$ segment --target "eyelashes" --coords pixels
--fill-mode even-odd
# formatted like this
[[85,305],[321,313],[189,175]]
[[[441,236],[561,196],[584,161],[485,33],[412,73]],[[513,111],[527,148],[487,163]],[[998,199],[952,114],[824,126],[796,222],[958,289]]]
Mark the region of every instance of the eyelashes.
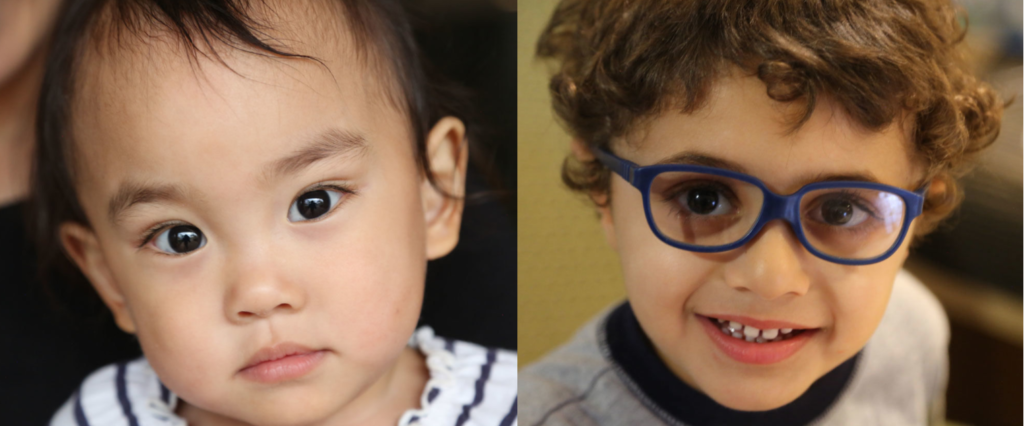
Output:
[[[294,223],[319,221],[325,218],[348,199],[356,194],[354,190],[346,186],[333,184],[324,184],[320,183],[306,189],[290,203],[287,213],[288,221]],[[207,239],[205,235],[197,226],[181,221],[171,221],[154,226],[146,231],[138,248],[141,249],[151,242],[155,249],[162,253],[174,256],[183,255],[202,248],[206,245]]]
[[198,249],[206,245],[206,237],[198,228],[191,225],[178,225],[166,229],[157,236],[154,242],[156,246],[159,250],[169,254],[184,254]]
[[289,207],[288,216],[288,220],[292,222],[299,222],[319,220],[331,212],[350,196],[355,194],[350,189],[335,185],[319,185],[308,189],[293,201]]
[[159,235],[163,236],[160,231],[164,231],[171,227],[182,226],[192,226],[187,223],[179,221],[172,221],[170,222],[162,223],[152,227],[145,231],[144,235],[141,241],[138,245],[140,249]]

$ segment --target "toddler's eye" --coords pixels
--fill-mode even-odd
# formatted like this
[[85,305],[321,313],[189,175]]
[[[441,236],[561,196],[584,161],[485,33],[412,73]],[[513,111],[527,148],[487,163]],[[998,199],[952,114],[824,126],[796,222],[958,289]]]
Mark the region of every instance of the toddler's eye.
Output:
[[205,237],[199,229],[190,225],[178,225],[169,228],[158,235],[155,239],[155,246],[160,250],[166,253],[173,254],[184,254],[198,249],[205,245],[206,241]]
[[338,203],[342,195],[340,191],[329,189],[319,189],[304,193],[291,205],[288,215],[288,220],[292,222],[308,221],[322,216],[331,211]]

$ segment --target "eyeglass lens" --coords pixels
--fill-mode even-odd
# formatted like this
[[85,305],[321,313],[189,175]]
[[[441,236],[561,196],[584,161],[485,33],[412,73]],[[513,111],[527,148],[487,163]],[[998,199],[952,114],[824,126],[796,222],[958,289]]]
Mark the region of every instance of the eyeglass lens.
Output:
[[[708,247],[727,245],[742,239],[757,222],[764,200],[764,194],[760,188],[748,182],[711,174],[673,171],[660,173],[652,181],[649,200],[651,213],[658,231],[670,239],[689,245]],[[817,250],[827,255],[850,260],[868,259],[881,255],[894,245],[901,231],[906,209],[903,199],[895,194],[880,190],[853,188],[830,188],[810,191],[802,196],[800,206],[800,224],[807,241]]]

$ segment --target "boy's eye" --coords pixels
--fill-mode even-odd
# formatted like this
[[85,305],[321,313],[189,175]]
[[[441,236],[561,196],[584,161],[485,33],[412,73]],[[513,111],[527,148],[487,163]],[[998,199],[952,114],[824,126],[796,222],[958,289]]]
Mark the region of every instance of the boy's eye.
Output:
[[178,225],[167,229],[159,234],[155,239],[154,243],[157,248],[165,253],[174,254],[182,254],[190,252],[200,248],[205,245],[206,241],[205,237],[199,229],[190,225]]
[[847,197],[837,196],[831,197],[823,197],[824,199],[816,200],[808,214],[809,218],[817,222],[831,226],[848,227],[854,227],[861,224],[866,220],[873,216],[872,212],[860,203]]
[[338,203],[343,193],[330,189],[319,189],[304,193],[291,205],[288,215],[288,220],[292,222],[308,221],[322,216],[331,211]]
[[686,204],[689,210],[697,214],[704,215],[723,214],[731,210],[731,205],[726,197],[720,195],[719,191],[714,188],[695,188],[688,191],[686,195]]
[[[855,208],[852,203],[844,200],[829,200],[822,204],[821,211],[821,216],[824,222],[833,225],[845,225],[851,221],[857,213],[861,213],[860,216],[867,216]],[[859,221],[854,221],[858,223]]]
[[678,188],[674,197],[676,203],[689,213],[704,216],[715,216],[736,213],[738,205],[734,202],[735,198],[729,188],[714,182],[687,182],[682,188]]

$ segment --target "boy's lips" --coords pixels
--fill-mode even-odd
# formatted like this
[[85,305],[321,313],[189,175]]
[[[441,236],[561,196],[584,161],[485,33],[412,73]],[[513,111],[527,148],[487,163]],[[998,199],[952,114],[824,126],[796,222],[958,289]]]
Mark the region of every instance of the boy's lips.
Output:
[[[818,328],[812,328],[798,324],[781,321],[754,320],[746,317],[725,315],[721,317],[712,317],[696,314],[698,321],[719,350],[731,358],[742,363],[762,365],[771,364],[787,359],[804,346],[811,338],[817,334]],[[747,326],[757,327],[762,326],[769,330],[774,329],[792,329],[792,335],[772,341],[758,342],[750,341],[728,335],[721,330],[722,324],[715,319],[740,322]]]
[[274,383],[298,378],[304,376],[319,365],[327,351],[311,349],[305,346],[290,342],[286,342],[263,348],[251,357],[246,366],[239,370],[238,374],[247,379],[263,383]]

